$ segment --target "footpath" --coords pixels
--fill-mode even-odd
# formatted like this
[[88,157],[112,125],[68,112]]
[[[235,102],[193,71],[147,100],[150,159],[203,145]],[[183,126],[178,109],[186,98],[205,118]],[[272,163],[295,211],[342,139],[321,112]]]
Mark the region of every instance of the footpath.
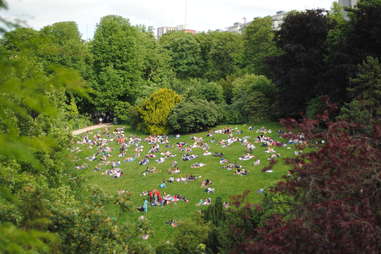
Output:
[[112,124],[111,123],[107,123],[105,124],[101,124],[95,125],[80,129],[73,131],[72,134],[73,136],[77,135],[93,130],[97,129],[104,128],[112,126]]

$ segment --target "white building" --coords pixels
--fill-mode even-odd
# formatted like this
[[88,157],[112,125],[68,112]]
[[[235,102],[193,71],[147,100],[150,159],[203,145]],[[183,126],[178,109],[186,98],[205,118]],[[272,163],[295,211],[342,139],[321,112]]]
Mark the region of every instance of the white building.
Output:
[[241,33],[244,28],[247,25],[246,18],[243,18],[243,23],[237,22],[234,23],[233,26],[228,27],[227,26],[226,31],[231,32]]
[[277,12],[276,13],[276,14],[272,16],[273,25],[273,29],[276,30],[280,30],[282,23],[283,25],[284,20],[288,13],[284,11],[279,11]]
[[195,30],[191,29],[187,29],[185,25],[178,25],[174,27],[167,27],[169,26],[163,27],[161,27],[157,28],[157,39],[160,39],[161,36],[167,33],[174,31],[182,31],[186,33],[196,34],[198,32]]
[[345,7],[349,7],[352,8],[356,6],[358,2],[358,0],[339,0],[338,3],[345,8]]
[[172,31],[177,31],[177,27],[171,27],[166,26],[162,27],[158,27],[157,30],[157,39],[160,39],[161,36]]

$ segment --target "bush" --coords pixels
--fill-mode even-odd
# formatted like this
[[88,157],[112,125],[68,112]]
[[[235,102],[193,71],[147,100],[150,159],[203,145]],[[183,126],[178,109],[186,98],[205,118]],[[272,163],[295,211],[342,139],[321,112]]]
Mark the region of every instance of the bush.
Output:
[[156,248],[156,254],[179,254],[178,250],[171,244],[167,243],[161,245]]
[[179,103],[173,110],[170,115],[168,119],[169,128],[172,133],[186,133],[203,131],[215,126],[219,123],[222,118],[222,114],[219,110],[215,103],[200,99],[194,98],[190,98]]
[[183,222],[178,228],[175,237],[174,247],[177,249],[179,253],[196,254],[201,254],[205,253],[205,244],[204,244],[207,239],[208,235],[208,230],[209,230],[208,226],[201,221]]
[[172,90],[166,88],[162,88],[151,94],[152,95],[141,103],[136,109],[138,113],[139,117],[143,121],[140,125],[138,122],[137,126],[139,130],[153,134],[166,134],[168,131],[168,116],[173,108],[181,101],[181,97],[177,93]]

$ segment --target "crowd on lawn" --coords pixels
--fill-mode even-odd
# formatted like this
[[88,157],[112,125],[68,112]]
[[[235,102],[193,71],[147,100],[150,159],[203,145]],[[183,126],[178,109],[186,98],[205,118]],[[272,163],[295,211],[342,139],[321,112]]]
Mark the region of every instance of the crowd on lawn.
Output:
[[[100,163],[95,168],[96,171],[101,171],[102,174],[117,178],[127,175],[121,163],[128,163],[137,161],[137,167],[145,166],[145,168],[141,173],[142,176],[146,177],[152,174],[162,173],[153,164],[161,164],[171,159],[171,166],[168,170],[169,177],[161,182],[156,188],[163,190],[170,184],[194,182],[203,177],[191,175],[174,177],[182,172],[178,166],[178,162],[173,159],[179,155],[170,151],[169,148],[176,148],[180,155],[179,157],[184,161],[199,160],[201,155],[197,155],[193,150],[198,149],[202,150],[202,156],[209,156],[216,157],[221,167],[229,171],[234,171],[233,175],[247,176],[250,172],[237,163],[226,159],[223,152],[210,152],[210,143],[213,143],[223,149],[234,144],[241,144],[246,152],[237,158],[240,161],[244,161],[253,160],[252,166],[260,166],[261,160],[256,158],[255,151],[258,146],[263,147],[268,155],[268,160],[272,160],[280,157],[282,155],[275,149],[295,144],[305,144],[304,134],[302,134],[285,142],[278,141],[271,137],[272,130],[262,127],[257,129],[251,126],[247,129],[252,133],[255,130],[254,138],[250,136],[240,137],[236,135],[243,135],[243,131],[236,128],[224,128],[208,132],[205,137],[201,137],[193,136],[188,143],[182,141],[176,142],[173,146],[170,143],[171,138],[163,135],[159,136],[149,136],[143,139],[136,136],[126,136],[124,128],[117,128],[112,132],[107,130],[92,136],[88,135],[84,135],[77,143],[79,145],[85,145],[92,151],[96,148],[94,153],[85,159],[90,162],[96,161]],[[137,209],[143,212],[148,212],[148,206],[165,206],[172,203],[183,202],[190,202],[184,195],[178,194],[171,195],[157,189],[153,189],[140,193],[144,200],[143,205]],[[201,186],[206,193],[213,194],[216,190],[212,186],[212,182],[209,178],[201,181]],[[211,204],[213,198],[209,197],[200,201],[195,205],[200,206],[207,206]],[[119,145],[118,156],[119,160],[113,161],[111,159],[114,153],[115,144]],[[208,167],[205,163],[196,162],[189,167],[194,168]],[[88,168],[87,164],[76,166],[76,169],[81,170]],[[71,152],[78,152],[82,151],[81,147],[74,147]],[[172,139],[179,139],[181,135],[177,135]],[[132,154],[133,152],[134,156],[127,157],[127,153]],[[217,140],[217,137],[221,137],[222,133],[223,139]],[[264,172],[271,173],[272,169]],[[283,134],[283,132],[278,132],[278,134]],[[143,152],[148,149],[147,153]]]

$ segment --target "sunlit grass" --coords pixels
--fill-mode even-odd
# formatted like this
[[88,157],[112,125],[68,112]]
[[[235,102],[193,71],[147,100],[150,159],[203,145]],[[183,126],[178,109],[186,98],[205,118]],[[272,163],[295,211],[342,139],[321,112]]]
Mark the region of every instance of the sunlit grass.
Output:
[[[253,153],[256,157],[247,161],[240,161],[238,158],[246,153],[245,147],[240,143],[235,143],[230,146],[223,148],[217,142],[228,137],[224,134],[216,134],[212,137],[206,137],[207,132],[197,133],[198,134],[185,135],[178,138],[171,136],[169,141],[174,147],[166,149],[164,145],[160,145],[160,152],[170,151],[178,156],[172,158],[168,158],[164,163],[160,164],[151,159],[149,165],[143,166],[138,165],[139,158],[132,162],[123,162],[123,158],[118,158],[119,146],[115,140],[109,144],[113,147],[113,155],[109,160],[122,162],[121,167],[125,173],[121,178],[114,178],[100,173],[111,168],[111,166],[99,166],[102,161],[98,160],[91,162],[84,159],[96,152],[96,148],[89,149],[87,145],[73,144],[73,148],[78,147],[82,150],[74,154],[79,158],[78,165],[87,164],[87,168],[82,170],[90,185],[98,186],[107,192],[114,194],[121,190],[126,190],[132,193],[132,200],[135,208],[124,217],[130,220],[136,220],[142,213],[135,209],[143,204],[144,198],[139,194],[146,190],[159,189],[159,184],[170,177],[168,171],[173,160],[177,160],[181,173],[173,176],[175,177],[186,176],[191,174],[203,177],[193,182],[183,183],[167,183],[167,188],[159,190],[171,194],[181,194],[191,201],[187,203],[182,201],[163,207],[149,207],[147,217],[151,224],[153,232],[148,241],[155,245],[170,240],[175,229],[164,222],[172,219],[180,221],[190,217],[203,208],[195,205],[201,200],[210,197],[214,200],[218,196],[222,197],[224,201],[229,201],[230,196],[240,194],[247,189],[251,191],[249,198],[253,203],[261,201],[262,194],[258,190],[275,184],[283,175],[287,174],[288,166],[283,163],[281,159],[293,155],[295,149],[286,147],[275,147],[276,152],[281,154],[280,162],[275,167],[272,173],[264,173],[261,169],[268,164],[269,153],[265,153],[266,148],[255,142],[256,148]],[[192,150],[192,154],[198,154],[199,158],[189,161],[182,161],[182,155],[186,152],[180,152],[175,144],[180,141],[189,144],[193,144],[192,136],[202,137],[209,145],[209,152],[224,152],[224,158],[231,162],[240,164],[250,173],[246,176],[239,176],[234,174],[234,170],[228,171],[221,166],[218,157],[208,156],[203,156],[203,150],[198,148]],[[250,136],[249,141],[254,142],[256,137],[261,134],[255,132],[260,127],[271,129],[272,133],[267,135],[279,141],[286,141],[279,137],[277,131],[281,127],[276,123],[264,123],[255,125],[252,131],[248,130],[249,125],[218,126],[213,130],[229,127],[241,129],[243,133],[235,136],[243,137]],[[215,194],[207,194],[201,186],[201,181],[208,178],[213,181],[212,187],[216,190]],[[148,167],[153,166],[160,170],[160,173],[142,176],[142,172]],[[196,168],[191,168],[192,164],[197,162],[205,163],[206,167]],[[95,133],[105,133],[103,129],[84,134],[92,138]],[[146,154],[151,146],[144,142],[144,150],[140,159]],[[127,130],[126,136],[135,135],[143,138],[146,136]],[[129,147],[126,157],[134,156],[134,147]],[[261,164],[257,166],[252,165],[256,159],[261,159]],[[97,164],[101,171],[94,171]],[[211,144],[212,139],[217,141]]]

